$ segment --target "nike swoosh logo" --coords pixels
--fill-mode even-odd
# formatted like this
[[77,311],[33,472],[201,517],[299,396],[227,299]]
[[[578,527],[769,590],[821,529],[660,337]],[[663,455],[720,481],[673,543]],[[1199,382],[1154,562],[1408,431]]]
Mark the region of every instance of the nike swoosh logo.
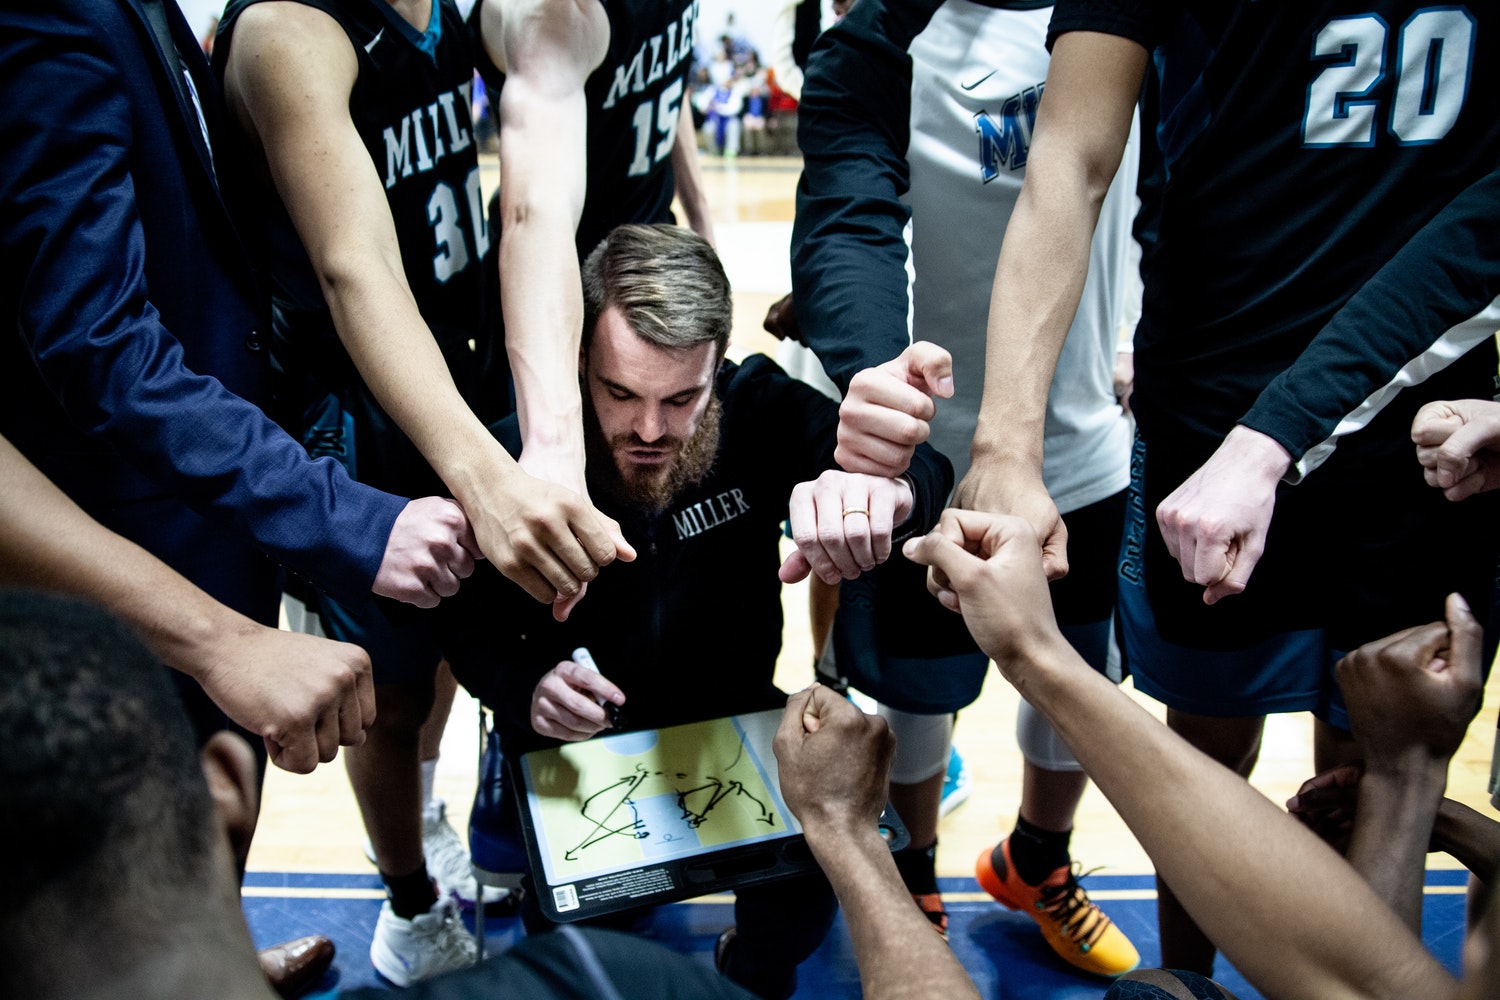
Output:
[[998,70],[992,70],[988,74],[971,84],[966,85],[961,83],[960,86],[963,91],[971,91],[983,83],[995,74]]
[[383,36],[384,30],[383,26],[372,40],[363,47],[367,54],[372,54],[373,49]]

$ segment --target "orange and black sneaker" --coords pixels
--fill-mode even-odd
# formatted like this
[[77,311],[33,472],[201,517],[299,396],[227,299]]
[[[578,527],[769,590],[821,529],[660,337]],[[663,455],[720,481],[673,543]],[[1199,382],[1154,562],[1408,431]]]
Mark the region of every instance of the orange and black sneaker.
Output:
[[1076,864],[1059,866],[1039,885],[1029,885],[1021,879],[1011,862],[1008,837],[992,850],[983,850],[976,863],[976,877],[982,888],[1006,907],[1025,912],[1040,926],[1045,940],[1059,956],[1077,968],[1096,975],[1113,978],[1133,970],[1139,963],[1139,953],[1123,932],[1091,900],[1077,880]]
[[941,894],[937,892],[921,894],[912,893],[911,897],[916,906],[927,918],[944,941],[948,941],[948,916],[946,912]]

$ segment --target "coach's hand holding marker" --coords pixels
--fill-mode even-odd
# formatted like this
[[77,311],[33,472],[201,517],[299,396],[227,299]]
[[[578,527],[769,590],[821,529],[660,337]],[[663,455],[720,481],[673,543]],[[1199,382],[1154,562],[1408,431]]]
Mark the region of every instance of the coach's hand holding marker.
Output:
[[[591,672],[602,680],[606,680],[587,647],[578,647],[571,653],[573,661]],[[618,727],[619,711],[619,705],[612,702],[604,696],[596,694],[596,700],[601,708],[605,710],[611,726]],[[623,703],[623,693],[620,699]]]
[[539,681],[533,692],[530,713],[531,726],[538,734],[568,741],[586,740],[604,729],[619,725],[619,707],[626,700],[623,692],[602,675],[587,649],[579,648],[573,652],[571,660],[560,662]]

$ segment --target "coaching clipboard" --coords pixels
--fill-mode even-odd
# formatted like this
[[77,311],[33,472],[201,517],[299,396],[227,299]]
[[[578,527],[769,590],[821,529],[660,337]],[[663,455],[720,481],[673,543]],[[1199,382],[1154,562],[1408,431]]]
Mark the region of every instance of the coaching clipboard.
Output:
[[[660,729],[620,733],[526,754],[519,759],[523,788],[522,829],[542,911],[552,920],[570,922],[646,905],[673,902],[818,869],[799,827],[782,800],[772,742],[783,712],[772,710]],[[906,845],[908,833],[888,806],[879,823],[893,851]]]

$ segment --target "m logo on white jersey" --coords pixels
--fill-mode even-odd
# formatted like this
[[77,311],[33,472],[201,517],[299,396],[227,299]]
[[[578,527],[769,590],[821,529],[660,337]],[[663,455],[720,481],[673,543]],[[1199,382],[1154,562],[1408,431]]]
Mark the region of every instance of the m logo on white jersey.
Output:
[[1002,167],[1015,171],[1023,168],[1028,158],[1037,110],[1044,85],[1038,84],[1006,99],[1002,104],[998,123],[986,110],[975,114],[975,129],[979,136],[979,158],[981,177],[986,184],[1000,176]]

